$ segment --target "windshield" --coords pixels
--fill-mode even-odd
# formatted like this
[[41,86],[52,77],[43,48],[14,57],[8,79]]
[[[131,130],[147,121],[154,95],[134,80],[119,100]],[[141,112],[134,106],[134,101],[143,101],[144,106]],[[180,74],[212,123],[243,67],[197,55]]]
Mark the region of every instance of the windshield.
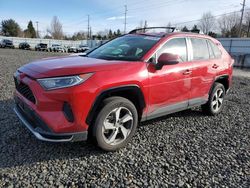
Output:
[[137,61],[141,59],[160,39],[160,37],[149,36],[139,35],[125,35],[127,36],[120,37],[113,40],[105,44],[94,50],[87,55],[88,57],[93,58],[109,60],[116,60],[133,61]]

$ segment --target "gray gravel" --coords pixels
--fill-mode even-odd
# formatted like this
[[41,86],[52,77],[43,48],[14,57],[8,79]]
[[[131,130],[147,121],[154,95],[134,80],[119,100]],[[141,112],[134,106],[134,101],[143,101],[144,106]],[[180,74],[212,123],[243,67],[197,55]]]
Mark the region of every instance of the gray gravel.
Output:
[[13,105],[12,95],[14,87],[12,79],[13,74],[17,68],[33,59],[54,55],[63,55],[43,52],[35,52],[16,50],[0,49],[0,177],[0,187],[99,187],[158,187],[250,187],[250,79],[239,77],[234,77],[234,85],[231,92],[227,97],[225,108],[221,114],[215,117],[204,116],[198,108],[178,113],[155,120],[147,122],[141,124],[132,142],[125,148],[113,153],[107,153],[88,143],[74,143],[58,144],[46,143],[36,140],[32,134],[24,128],[12,111]]

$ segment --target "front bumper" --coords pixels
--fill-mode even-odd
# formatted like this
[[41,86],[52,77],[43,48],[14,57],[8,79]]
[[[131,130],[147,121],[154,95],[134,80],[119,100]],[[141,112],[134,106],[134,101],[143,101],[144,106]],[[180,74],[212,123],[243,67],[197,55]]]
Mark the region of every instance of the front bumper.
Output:
[[88,133],[87,131],[74,133],[53,133],[44,123],[34,111],[26,106],[24,108],[19,106],[17,103],[15,107],[14,106],[14,111],[18,117],[22,122],[33,134],[36,138],[43,141],[54,142],[69,142],[82,141],[87,140]]

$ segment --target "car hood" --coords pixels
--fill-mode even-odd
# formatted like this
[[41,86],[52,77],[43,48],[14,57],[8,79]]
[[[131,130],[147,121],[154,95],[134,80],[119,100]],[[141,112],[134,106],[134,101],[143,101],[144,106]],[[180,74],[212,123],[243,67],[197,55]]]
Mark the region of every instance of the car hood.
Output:
[[50,77],[63,76],[81,74],[85,73],[102,71],[107,70],[115,70],[123,68],[125,68],[127,64],[131,64],[132,65],[136,63],[134,62],[118,61],[112,61],[90,58],[86,57],[74,56],[68,56],[64,57],[59,57],[47,58],[32,62],[23,66],[20,68],[18,70],[35,79],[40,78]]

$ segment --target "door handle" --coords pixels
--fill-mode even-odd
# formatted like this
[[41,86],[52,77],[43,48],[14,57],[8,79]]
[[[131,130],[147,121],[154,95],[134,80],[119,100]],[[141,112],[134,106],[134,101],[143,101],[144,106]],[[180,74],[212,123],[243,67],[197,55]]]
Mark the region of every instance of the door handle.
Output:
[[192,71],[188,69],[184,71],[183,74],[184,75],[189,75],[193,72]]
[[216,64],[215,63],[212,67],[212,68],[217,69],[219,66]]

